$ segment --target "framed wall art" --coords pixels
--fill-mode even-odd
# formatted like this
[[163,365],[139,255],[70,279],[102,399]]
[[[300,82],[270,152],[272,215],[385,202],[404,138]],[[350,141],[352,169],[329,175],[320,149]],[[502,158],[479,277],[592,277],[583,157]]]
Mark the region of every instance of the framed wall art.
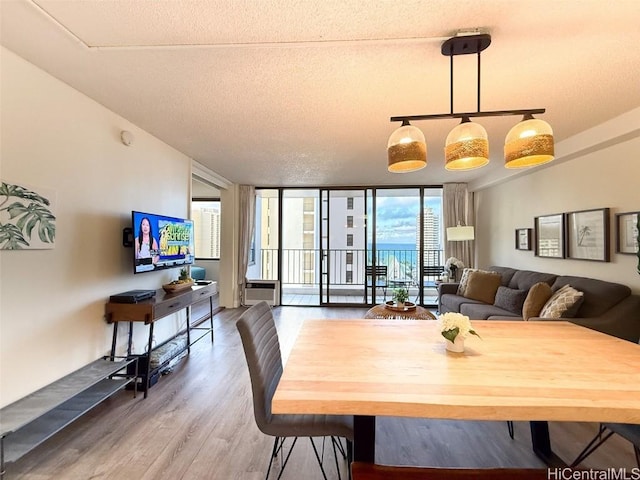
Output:
[[515,233],[515,237],[516,249],[521,250],[532,250],[532,228],[522,228],[520,229],[516,229]]
[[43,187],[16,183],[4,180],[0,182],[0,250],[46,249],[53,249],[55,245],[56,227],[55,203],[56,193],[54,189]]
[[609,222],[609,208],[603,208],[601,209],[579,211],[567,213],[567,258],[607,262],[610,260],[610,248],[609,241],[610,237]]
[[637,254],[639,249],[638,240],[639,233],[638,230],[638,224],[640,212],[628,212],[624,213],[616,214],[616,252],[623,254]]
[[540,257],[557,258],[565,258],[565,231],[564,214],[554,214],[535,217],[535,255]]

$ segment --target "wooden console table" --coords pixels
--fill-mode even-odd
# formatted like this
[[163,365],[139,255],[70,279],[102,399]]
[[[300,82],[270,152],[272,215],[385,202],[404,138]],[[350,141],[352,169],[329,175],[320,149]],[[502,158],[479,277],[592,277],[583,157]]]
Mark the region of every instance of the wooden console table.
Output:
[[[152,345],[154,325],[156,321],[186,308],[187,317],[186,326],[186,333],[187,337],[186,350],[190,353],[190,346],[205,336],[210,332],[212,344],[214,340],[213,319],[213,298],[216,293],[216,283],[203,286],[195,286],[179,292],[167,293],[162,289],[157,289],[155,297],[136,303],[121,303],[107,302],[106,307],[106,322],[114,324],[111,352],[111,357],[115,356],[118,326],[118,322],[129,322],[129,333],[127,351],[127,355],[131,357],[133,322],[142,322],[149,325],[149,332],[147,353],[138,356],[141,361],[141,375],[144,385],[144,397],[147,397],[149,388],[151,369],[150,354],[152,350]],[[191,325],[190,312],[189,307],[207,299],[209,300],[210,312],[209,316],[210,326],[203,328]],[[204,333],[192,341],[191,336],[191,330],[204,330]],[[185,350],[180,350],[173,358]],[[141,360],[145,357],[147,362]]]

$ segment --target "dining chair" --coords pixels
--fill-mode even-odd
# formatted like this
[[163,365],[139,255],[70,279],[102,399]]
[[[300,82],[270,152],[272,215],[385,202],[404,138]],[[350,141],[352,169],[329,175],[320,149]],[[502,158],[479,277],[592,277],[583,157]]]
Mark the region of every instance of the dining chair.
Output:
[[619,435],[632,443],[633,445],[635,456],[638,467],[640,467],[640,425],[636,424],[614,423],[601,423],[597,434],[577,457],[569,467],[573,468],[582,462],[598,448],[610,438],[614,433]]
[[[272,399],[282,374],[283,369],[280,345],[277,331],[271,309],[265,301],[261,301],[244,312],[236,323],[242,341],[250,376],[253,397],[254,417],[259,430],[266,435],[274,437],[274,443],[265,480],[269,478],[273,459],[280,454],[284,455],[284,439],[292,438],[293,442],[287,453],[278,478],[282,475],[298,437],[309,437],[324,479],[327,479],[322,463],[322,459],[312,437],[330,437],[339,479],[341,478],[336,448],[350,464],[352,458],[353,418],[349,416],[327,415],[272,414]],[[347,442],[346,454],[340,442],[339,438],[345,438]]]

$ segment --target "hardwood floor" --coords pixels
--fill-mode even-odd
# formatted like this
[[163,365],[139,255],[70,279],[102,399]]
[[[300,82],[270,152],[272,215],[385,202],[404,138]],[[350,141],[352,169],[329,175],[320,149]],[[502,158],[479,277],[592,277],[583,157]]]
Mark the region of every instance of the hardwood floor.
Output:
[[[150,389],[149,397],[133,399],[131,391],[121,391],[14,464],[8,464],[5,479],[55,479],[76,480],[99,479],[122,480],[135,478],[144,480],[207,479],[264,479],[273,439],[262,434],[255,425],[248,373],[235,322],[244,309],[224,310],[215,317],[215,344],[204,339],[192,346],[192,353]],[[506,422],[467,422],[414,419],[382,418],[378,422],[377,445],[377,463],[461,467],[487,467],[504,466],[543,467],[532,451],[527,422],[515,422],[515,440],[509,439]],[[285,360],[304,318],[361,318],[366,309],[290,307],[274,308]],[[596,424],[552,423],[550,427],[553,448],[565,461],[573,460],[598,429]],[[581,466],[587,468],[632,468],[636,466],[631,444],[615,435]],[[309,442],[300,439],[282,479],[322,479]],[[324,463],[329,478],[337,478],[332,453],[326,450]],[[342,478],[346,478],[346,464],[341,462]]]

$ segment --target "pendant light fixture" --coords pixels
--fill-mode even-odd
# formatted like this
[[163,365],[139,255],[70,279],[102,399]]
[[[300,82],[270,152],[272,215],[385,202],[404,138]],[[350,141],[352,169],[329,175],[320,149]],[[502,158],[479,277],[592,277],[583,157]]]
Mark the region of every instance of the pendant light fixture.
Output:
[[[392,133],[388,142],[388,171],[399,173],[415,171],[426,166],[426,154],[427,148],[425,138],[420,130],[410,125],[410,121],[459,118],[462,122],[452,130],[447,137],[445,145],[445,169],[450,170],[468,170],[481,167],[489,163],[489,146],[486,130],[479,124],[471,120],[478,117],[507,116],[522,115],[524,120],[513,127],[506,137],[504,149],[506,168],[518,168],[529,167],[551,161],[554,157],[554,141],[551,127],[544,121],[532,118],[534,114],[543,114],[546,109],[531,109],[488,111],[481,111],[480,104],[481,52],[491,44],[491,35],[484,33],[461,33],[447,40],[442,44],[441,53],[450,58],[450,113],[390,117],[391,122],[402,121],[402,126]],[[453,56],[477,54],[477,112],[453,113]]]
[[389,138],[387,149],[388,153],[388,171],[395,173],[405,173],[415,171],[424,168],[427,164],[427,148],[424,134],[416,127],[410,125],[408,121],[403,121],[402,126],[395,131]]

